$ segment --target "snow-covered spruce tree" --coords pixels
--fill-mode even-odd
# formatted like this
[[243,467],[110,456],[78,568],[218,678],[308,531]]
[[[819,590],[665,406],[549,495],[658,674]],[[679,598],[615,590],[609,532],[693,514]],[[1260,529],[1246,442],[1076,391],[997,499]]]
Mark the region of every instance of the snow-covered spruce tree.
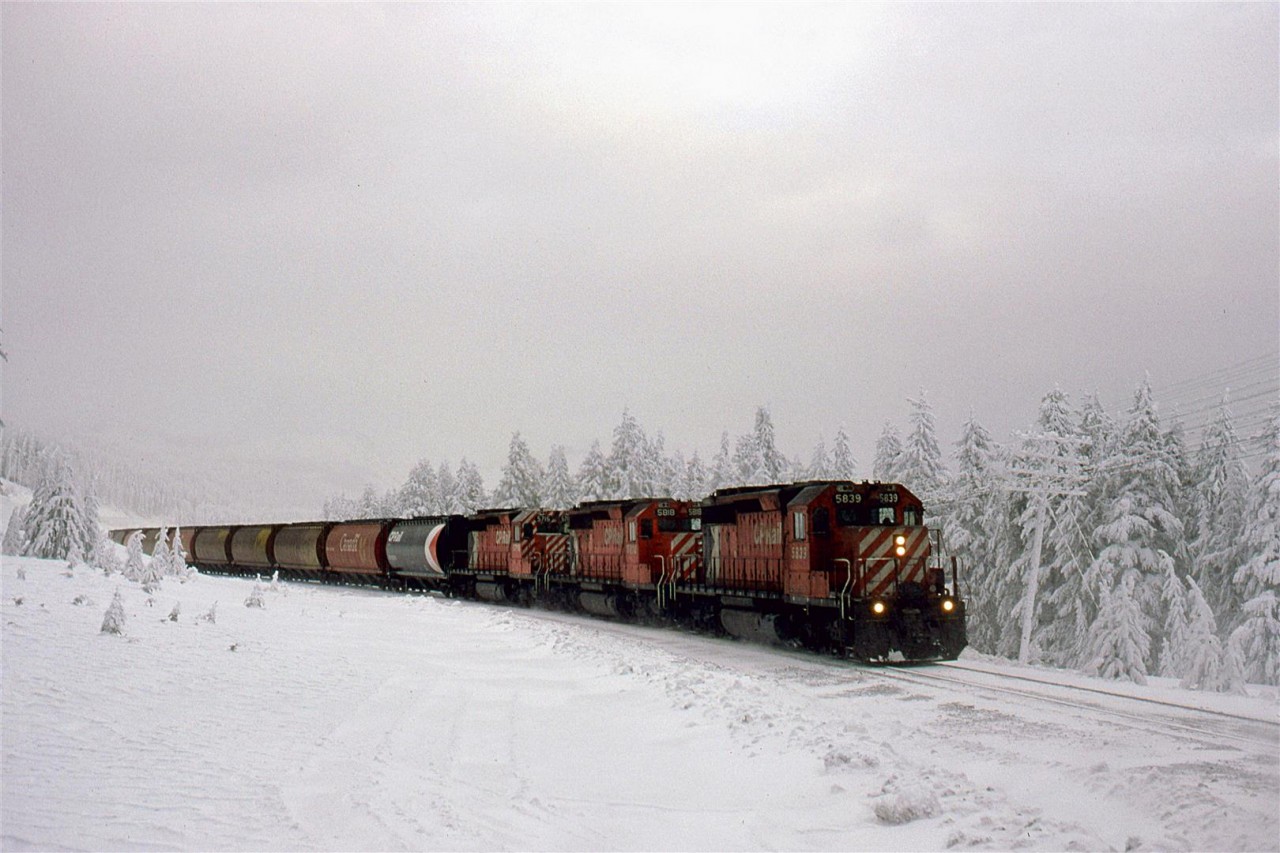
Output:
[[698,452],[696,450],[687,463],[685,469],[683,491],[688,500],[700,501],[709,494],[708,483],[709,473]]
[[1086,483],[1081,454],[1086,439],[1078,432],[1076,416],[1065,393],[1057,387],[1042,398],[1036,424],[1025,437],[1013,463],[1021,473],[1021,487],[1027,489],[1027,505],[1019,519],[1023,540],[1028,546],[1020,576],[1027,580],[1031,561],[1038,556],[1037,614],[1033,624],[1032,644],[1039,660],[1061,667],[1075,667],[1083,663],[1084,640],[1097,611],[1096,592],[1087,588],[1083,579],[1093,556],[1079,518],[1084,515],[1081,493]]
[[1280,413],[1271,417],[1263,438],[1264,454],[1261,469],[1247,496],[1245,525],[1242,535],[1242,551],[1249,556],[1236,572],[1234,579],[1240,598],[1244,599],[1243,617],[1231,635],[1230,645],[1238,649],[1242,656],[1248,681],[1275,685],[1280,683]]
[[598,440],[595,440],[579,467],[577,477],[577,483],[580,501],[593,501],[606,499],[609,494],[607,464]]
[[162,527],[153,548],[152,557],[149,566],[149,581],[158,582],[164,577],[172,574],[171,559],[170,561],[171,552],[168,542],[168,532],[167,528]]
[[126,543],[127,554],[124,566],[122,571],[126,579],[137,582],[142,582],[145,569],[143,555],[143,535],[141,531],[135,530],[129,537]]
[[27,543],[25,522],[26,518],[26,505],[16,505],[11,512],[0,552],[7,556],[22,556],[25,552]]
[[901,481],[928,505],[939,496],[945,477],[941,451],[936,439],[935,420],[932,409],[923,390],[918,398],[909,400],[912,408],[910,419],[911,428],[904,442],[896,464],[897,474]]
[[1087,581],[1097,588],[1115,588],[1121,578],[1132,585],[1132,596],[1142,616],[1142,628],[1153,639],[1157,653],[1162,640],[1164,619],[1161,592],[1164,578],[1180,549],[1184,547],[1182,522],[1171,512],[1179,480],[1170,460],[1151,396],[1150,382],[1144,379],[1138,390],[1120,443],[1104,466],[1114,479],[1114,495],[1094,539],[1103,546],[1087,572]]
[[660,430],[654,435],[646,439],[644,451],[640,461],[637,487],[641,496],[651,497],[670,496],[670,474],[665,449],[665,438]]
[[1244,689],[1240,672],[1235,668],[1225,665],[1222,645],[1217,635],[1217,627],[1210,607],[1196,582],[1189,577],[1188,582],[1187,606],[1189,615],[1185,650],[1181,656],[1183,672],[1180,684],[1183,688],[1222,692],[1240,692]]
[[34,491],[32,500],[27,510],[25,526],[25,555],[49,559],[65,559],[73,550],[83,555],[92,549],[95,539],[84,539],[90,528],[96,530],[96,519],[88,520],[86,507],[70,467],[64,460],[59,460],[50,473]]
[[390,514],[384,496],[379,495],[374,486],[368,484],[365,488],[357,502],[355,510],[355,518],[364,519],[374,519],[386,517]]
[[551,448],[542,494],[543,505],[550,508],[568,509],[577,504],[577,490],[575,481],[571,477],[564,446],[556,445]]
[[518,431],[512,435],[506,464],[502,470],[499,483],[494,495],[494,502],[502,506],[513,507],[536,507],[542,505],[541,486],[544,476],[541,466],[533,456],[527,444]]
[[969,638],[972,644],[981,651],[994,652],[1001,631],[1010,611],[1010,606],[999,606],[995,591],[996,562],[992,526],[999,495],[999,487],[1004,475],[998,459],[998,451],[986,429],[977,422],[971,412],[956,446],[956,475],[949,483],[942,503],[945,516],[944,546],[947,553],[956,557],[960,566],[966,599]]
[[126,623],[126,617],[119,589],[117,589],[105,614],[100,633],[122,634]]
[[169,563],[169,573],[185,582],[191,575],[193,570],[187,563],[188,555],[183,545],[181,532],[180,528],[175,527],[172,537],[172,544]]
[[667,487],[662,494],[677,500],[688,500],[689,496],[686,490],[686,480],[687,464],[683,452],[677,450],[665,459],[664,476]]
[[245,602],[245,606],[249,608],[265,608],[262,585],[256,582]]
[[873,465],[873,475],[876,480],[883,482],[897,482],[901,480],[900,473],[900,458],[903,451],[902,444],[898,430],[891,422],[886,421],[881,434],[877,441],[875,451],[875,459]]
[[89,560],[90,564],[102,571],[108,576],[122,570],[122,565],[117,553],[115,544],[108,536],[105,531],[99,531],[99,536]]
[[837,430],[833,443],[830,459],[829,477],[834,479],[853,480],[857,478],[858,472],[856,460],[851,451],[850,440],[845,428],[842,424]]
[[763,405],[756,408],[753,430],[753,443],[759,455],[761,473],[767,483],[780,483],[788,479],[790,464],[776,446],[775,430],[769,409]]
[[763,459],[753,433],[748,433],[738,437],[735,441],[733,459],[733,481],[742,485],[762,485],[767,483],[768,479],[764,470]]
[[707,484],[707,493],[710,494],[717,490],[735,485],[735,481],[729,435],[727,431],[722,431],[719,447],[716,454],[713,458]]
[[460,512],[465,513],[471,513],[484,506],[488,501],[488,497],[481,474],[476,466],[464,457],[459,464],[457,479],[457,505]]
[[349,520],[358,518],[358,507],[356,502],[349,498],[340,495],[325,499],[322,510],[322,516],[325,520],[336,521]]
[[437,505],[437,511],[442,514],[459,514],[461,511],[457,492],[458,484],[456,476],[448,463],[442,461],[437,474],[437,481],[439,501]]
[[440,510],[439,480],[437,470],[431,462],[423,458],[410,471],[408,478],[400,490],[397,501],[397,511],[407,517],[436,515]]
[[1144,620],[1134,593],[1140,573],[1135,569],[1130,569],[1121,576],[1113,590],[1103,590],[1101,610],[1091,629],[1088,646],[1088,663],[1084,670],[1088,673],[1111,679],[1127,679],[1139,684],[1146,684],[1147,661],[1150,651],[1150,638],[1143,624]]
[[638,421],[628,410],[624,409],[621,422],[614,430],[611,451],[608,457],[606,471],[608,478],[606,482],[608,498],[633,498],[646,496],[645,467],[645,457],[649,446],[644,431]]
[[[1158,674],[1163,677],[1180,678],[1186,670],[1191,639],[1191,627],[1188,620],[1188,611],[1194,616],[1194,606],[1188,600],[1186,588],[1171,564],[1166,574],[1162,591],[1166,615],[1164,627],[1164,640],[1159,657]],[[1194,580],[1189,578],[1188,583],[1194,586]]]
[[820,436],[810,458],[810,462],[805,470],[807,478],[815,480],[834,479],[830,473],[832,467],[824,439]]

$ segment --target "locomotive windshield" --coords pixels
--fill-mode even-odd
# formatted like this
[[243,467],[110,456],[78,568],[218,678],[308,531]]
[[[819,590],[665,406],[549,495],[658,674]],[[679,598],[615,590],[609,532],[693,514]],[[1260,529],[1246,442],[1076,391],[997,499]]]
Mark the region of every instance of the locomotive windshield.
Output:
[[658,530],[665,533],[684,532],[695,532],[701,530],[701,518],[680,517],[666,516],[661,516],[657,519],[658,523]]

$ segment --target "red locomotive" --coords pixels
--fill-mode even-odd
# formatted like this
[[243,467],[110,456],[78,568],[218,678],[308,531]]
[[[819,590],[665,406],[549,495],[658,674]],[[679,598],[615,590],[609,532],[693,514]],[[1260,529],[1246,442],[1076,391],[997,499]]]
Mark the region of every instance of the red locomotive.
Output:
[[[609,617],[677,621],[740,636],[795,643],[868,661],[954,659],[966,645],[965,614],[954,561],[944,567],[918,498],[899,483],[813,481],[790,484],[722,489],[700,502],[655,498],[587,502],[568,511],[528,508],[483,510],[468,516],[191,529],[191,560],[204,571],[254,574],[277,571],[283,576],[430,590],[493,602],[546,603]],[[114,532],[122,542],[129,531]]]

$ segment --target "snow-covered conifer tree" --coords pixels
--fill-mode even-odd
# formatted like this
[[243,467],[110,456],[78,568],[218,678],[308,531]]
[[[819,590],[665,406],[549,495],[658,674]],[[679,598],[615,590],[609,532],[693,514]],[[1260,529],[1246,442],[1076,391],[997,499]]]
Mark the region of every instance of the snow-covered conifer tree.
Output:
[[687,462],[684,474],[683,492],[688,500],[700,501],[709,494],[708,485],[709,473],[698,452],[696,450]]
[[245,606],[249,608],[265,608],[265,602],[262,587],[260,583],[256,582],[245,602]]
[[84,503],[70,466],[63,460],[58,460],[51,472],[34,491],[32,500],[27,510],[25,529],[26,538],[25,555],[50,559],[62,559],[74,550],[82,555],[93,548],[94,539],[85,540],[86,533],[91,527],[96,528],[96,520],[87,521]]
[[374,486],[367,485],[357,503],[356,510],[356,518],[365,519],[373,519],[385,517],[390,514],[390,508],[386,506],[386,502],[383,496],[380,496]]
[[830,475],[831,463],[824,439],[820,436],[810,458],[810,462],[805,470],[805,477],[813,480],[836,479]]
[[1150,638],[1143,624],[1143,618],[1138,602],[1134,599],[1135,584],[1139,574],[1137,569],[1126,571],[1112,590],[1103,590],[1101,610],[1091,629],[1088,644],[1089,662],[1085,670],[1089,673],[1112,679],[1127,679],[1139,684],[1146,684],[1147,661],[1150,651]]
[[482,477],[477,467],[464,457],[459,464],[457,479],[457,503],[459,511],[463,513],[471,513],[488,503],[488,498]]
[[707,485],[709,494],[719,489],[736,485],[728,431],[723,431],[717,453],[713,458],[711,469],[709,473]]
[[185,582],[191,575],[193,570],[187,563],[188,555],[183,545],[181,532],[180,528],[175,527],[172,537],[172,547],[170,553],[169,569],[171,574],[179,578]]
[[764,470],[763,460],[753,432],[738,437],[735,442],[733,461],[733,478],[738,484],[747,485],[760,485],[767,484],[768,478]]
[[849,437],[843,424],[837,430],[833,443],[831,452],[828,476],[833,479],[852,480],[857,478],[857,464],[851,450]]
[[780,483],[788,479],[790,464],[776,446],[775,430],[769,409],[764,406],[759,406],[756,411],[753,429],[753,443],[759,455],[760,471],[766,483]]
[[542,505],[550,508],[568,509],[577,504],[576,484],[570,474],[565,449],[562,445],[556,445],[551,448],[549,456],[546,477],[542,490]]
[[911,427],[896,463],[897,475],[900,481],[925,501],[926,505],[939,495],[945,476],[940,448],[936,439],[934,414],[923,389],[918,397],[909,401],[912,407],[910,420]]
[[971,413],[956,444],[956,475],[949,483],[944,503],[945,511],[944,542],[947,552],[957,558],[964,575],[970,638],[975,647],[992,653],[998,646],[998,639],[1012,611],[1013,602],[1000,600],[997,581],[994,524],[1000,497],[999,487],[1003,473],[999,464],[998,451],[988,432]]
[[645,458],[648,448],[648,442],[639,421],[625,408],[621,422],[613,431],[613,440],[606,470],[607,476],[608,498],[626,498],[645,497],[648,485],[645,481]]
[[607,464],[598,440],[594,440],[578,470],[577,483],[579,491],[579,501],[593,501],[606,499],[609,495]]
[[876,444],[873,472],[874,478],[882,482],[901,482],[900,471],[900,458],[903,451],[902,444],[898,430],[891,422],[886,421],[881,434]]
[[[1192,637],[1191,628],[1187,616],[1189,610],[1195,618],[1195,602],[1189,602],[1184,585],[1170,564],[1166,575],[1163,590],[1163,596],[1166,613],[1164,629],[1164,642],[1161,648],[1158,673],[1163,677],[1180,677],[1186,672]],[[1199,592],[1194,585],[1194,580],[1189,580],[1189,584]]]
[[1217,635],[1216,625],[1211,609],[1195,580],[1189,577],[1188,582],[1187,606],[1189,613],[1185,651],[1182,655],[1182,678],[1180,683],[1183,688],[1224,692],[1242,689],[1240,682],[1233,683],[1233,675],[1225,665],[1222,645]]
[[410,517],[435,515],[439,513],[441,504],[438,473],[432,462],[424,458],[419,461],[411,470],[407,480],[400,490],[397,500],[397,509],[400,514]]
[[11,512],[0,552],[8,556],[20,556],[25,553],[27,544],[26,535],[26,505],[16,505]]
[[439,500],[437,506],[437,511],[441,514],[460,514],[460,509],[457,492],[457,479],[452,469],[448,463],[442,462],[438,469],[437,478]]
[[126,559],[123,569],[123,574],[127,579],[139,582],[144,579],[143,540],[143,533],[139,530],[135,530],[130,535],[126,543],[127,553]]
[[158,581],[164,577],[173,573],[170,561],[170,549],[168,543],[168,529],[162,527],[153,548],[152,557],[149,566],[149,575],[148,580],[152,582]]
[[512,436],[509,448],[507,462],[502,471],[499,483],[494,495],[494,501],[500,505],[514,507],[536,507],[542,504],[541,486],[544,476],[541,466],[533,456],[527,444],[518,431]]
[[1268,684],[1280,684],[1280,413],[1271,417],[1264,438],[1264,453],[1261,471],[1248,492],[1245,516],[1246,522],[1242,535],[1242,553],[1249,555],[1237,571],[1234,579],[1240,598],[1244,599],[1243,617],[1231,635],[1231,641],[1243,656],[1248,680]]
[[120,593],[117,588],[110,605],[104,616],[104,620],[99,633],[122,634],[126,623],[126,617]]
[[1087,581],[1099,588],[1113,587],[1120,576],[1128,577],[1133,586],[1132,596],[1143,617],[1144,630],[1153,636],[1158,649],[1164,631],[1161,592],[1164,578],[1177,553],[1184,547],[1182,523],[1171,510],[1179,484],[1178,476],[1167,454],[1167,447],[1161,434],[1148,380],[1144,380],[1138,390],[1120,443],[1105,465],[1113,479],[1113,496],[1094,538],[1103,546],[1088,570]]
[[100,530],[98,539],[89,560],[90,564],[104,572],[108,576],[123,569],[116,551],[116,546],[104,531]]

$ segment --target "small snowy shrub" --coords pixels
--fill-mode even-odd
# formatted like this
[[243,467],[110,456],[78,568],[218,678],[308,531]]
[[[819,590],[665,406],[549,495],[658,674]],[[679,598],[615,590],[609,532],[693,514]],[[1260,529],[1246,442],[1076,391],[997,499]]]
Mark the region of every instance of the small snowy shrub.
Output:
[[217,601],[215,601],[207,612],[196,617],[196,622],[206,622],[212,624],[216,624],[216,613]]
[[119,590],[117,590],[109,607],[105,614],[100,633],[122,634],[126,619]]
[[21,567],[17,569],[16,575],[17,579],[22,580],[26,580],[26,574],[25,569]]
[[81,594],[73,598],[72,604],[76,606],[91,606],[94,602],[87,595]]
[[256,583],[249,596],[245,599],[245,606],[251,608],[265,608],[265,603],[263,597],[263,591],[260,584]]
[[875,804],[874,811],[877,819],[884,823],[898,825],[921,819],[933,817],[940,813],[941,809],[939,801],[933,792],[924,788],[910,789],[895,791],[884,796]]
[[178,617],[180,612],[180,602],[176,602],[168,617],[168,621],[174,622],[178,621]]

